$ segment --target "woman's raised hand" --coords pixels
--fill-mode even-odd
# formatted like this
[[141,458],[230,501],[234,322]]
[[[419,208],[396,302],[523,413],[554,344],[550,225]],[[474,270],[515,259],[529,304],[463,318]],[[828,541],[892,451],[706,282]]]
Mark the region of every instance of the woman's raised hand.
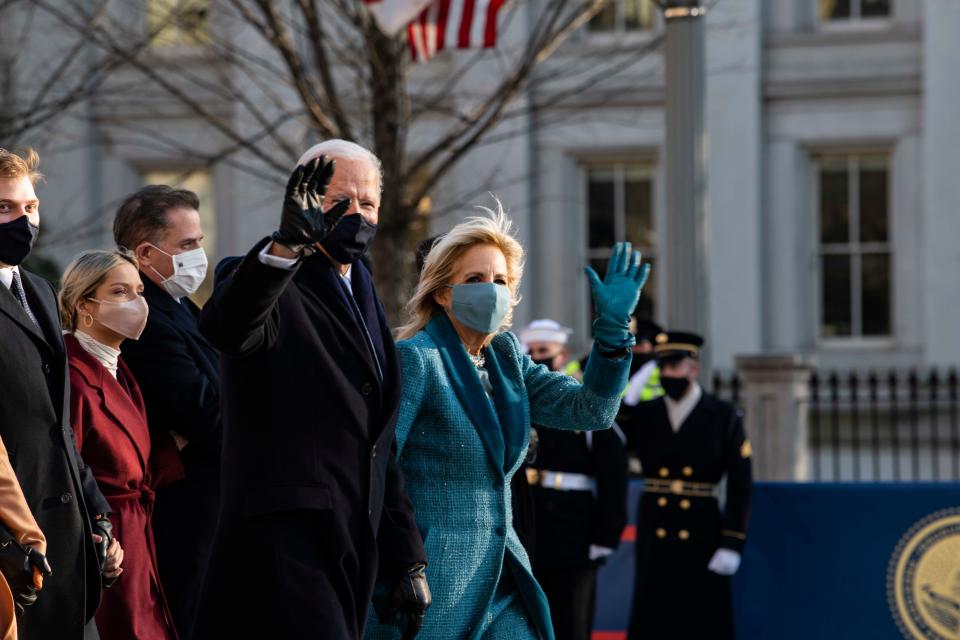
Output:
[[598,316],[594,323],[594,336],[604,351],[615,351],[630,347],[634,344],[635,338],[629,330],[630,317],[636,306],[643,287],[649,275],[650,265],[641,262],[641,252],[633,250],[630,242],[621,242],[614,246],[605,276],[602,281],[594,270],[589,266],[584,269],[590,283],[593,302]]

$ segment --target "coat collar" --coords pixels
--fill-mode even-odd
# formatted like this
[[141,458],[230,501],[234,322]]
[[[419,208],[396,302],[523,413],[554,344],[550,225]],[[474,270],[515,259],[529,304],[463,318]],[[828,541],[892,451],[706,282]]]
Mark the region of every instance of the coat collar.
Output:
[[[8,316],[28,333],[47,347],[52,347],[43,331],[34,324],[12,292],[12,291],[0,285],[0,312]],[[28,272],[20,267],[19,271],[25,292],[31,305],[31,309],[45,331],[49,332],[51,328],[48,316],[49,310],[36,290],[36,284],[28,276]],[[33,308],[39,304],[41,308]]]
[[[97,389],[103,409],[113,420],[117,427],[127,435],[136,449],[142,466],[147,471],[150,448],[149,429],[129,430],[127,425],[138,419],[145,424],[146,420],[142,396],[131,372],[122,359],[118,360],[118,379],[114,379],[97,359],[85,350],[73,335],[69,334],[64,337],[70,366],[93,388]],[[121,377],[130,389],[125,388],[120,382]]]
[[436,345],[455,392],[482,441],[495,467],[504,475],[512,467],[521,452],[525,442],[524,428],[527,423],[522,395],[516,384],[509,380],[506,370],[509,364],[509,356],[491,346],[485,350],[486,368],[493,390],[493,402],[488,398],[475,368],[470,361],[461,340],[447,317],[439,314],[424,328]]

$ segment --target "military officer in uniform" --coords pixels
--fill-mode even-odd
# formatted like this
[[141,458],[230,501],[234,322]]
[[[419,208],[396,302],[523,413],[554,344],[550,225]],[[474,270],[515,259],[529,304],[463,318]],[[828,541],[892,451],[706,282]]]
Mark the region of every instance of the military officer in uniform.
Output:
[[[738,569],[746,534],[751,485],[751,448],[743,429],[741,412],[730,404],[704,392],[697,381],[699,373],[698,356],[704,340],[695,334],[673,331],[656,335],[654,349],[661,371],[660,381],[666,396],[647,402],[642,402],[621,414],[620,420],[630,448],[640,457],[644,481],[637,526],[635,587],[629,635],[629,640],[672,638],[721,640],[734,638],[730,578]],[[718,503],[718,484],[726,477],[726,500],[722,512]]]
[[[567,431],[534,425],[537,434],[538,446],[536,456],[526,470],[532,488],[535,529],[534,574],[548,598],[556,640],[589,640],[594,616],[597,568],[617,548],[626,520],[627,461],[622,432],[615,425],[609,430],[590,432]],[[564,371],[568,358],[566,343],[571,330],[552,320],[537,320],[518,332],[518,336],[534,362],[555,371]]]

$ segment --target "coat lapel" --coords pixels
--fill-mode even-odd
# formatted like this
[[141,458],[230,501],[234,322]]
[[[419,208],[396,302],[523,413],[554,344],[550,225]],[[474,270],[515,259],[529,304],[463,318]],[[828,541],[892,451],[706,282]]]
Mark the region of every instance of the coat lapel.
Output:
[[486,349],[486,367],[490,378],[498,416],[502,427],[502,437],[505,448],[504,465],[503,469],[505,473],[513,467],[526,444],[529,421],[527,414],[527,405],[524,401],[521,389],[507,374],[506,370],[508,354],[500,353],[492,347],[495,342]]
[[[32,322],[19,302],[11,291],[0,284],[0,311],[8,316],[28,333],[48,347],[50,346],[40,329]],[[24,272],[21,268],[21,282],[25,281]],[[40,322],[39,316],[36,311],[34,313]],[[24,284],[24,290],[28,286]]]
[[447,318],[439,314],[425,327],[425,331],[432,337],[437,347],[447,373],[451,380],[454,391],[476,430],[488,453],[495,468],[502,474],[505,462],[505,445],[501,428],[491,403],[459,337]]
[[102,364],[82,347],[75,337],[67,335],[65,339],[71,363],[91,385],[98,389],[104,413],[110,416],[117,427],[126,434],[133,444],[143,468],[146,472],[149,456],[150,446],[148,429],[144,428],[141,433],[129,430],[127,425],[138,421],[146,423],[142,400],[131,373],[121,359],[118,368],[118,375],[124,377],[130,389],[125,389],[119,381],[113,378]]

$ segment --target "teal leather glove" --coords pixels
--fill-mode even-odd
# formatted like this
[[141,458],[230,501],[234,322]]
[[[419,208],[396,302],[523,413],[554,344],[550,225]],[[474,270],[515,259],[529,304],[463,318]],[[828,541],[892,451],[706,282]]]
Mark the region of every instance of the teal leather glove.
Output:
[[593,302],[598,317],[593,324],[595,340],[603,351],[616,351],[631,347],[635,344],[635,337],[629,330],[630,317],[638,303],[640,294],[650,272],[650,264],[641,264],[641,252],[632,250],[631,243],[623,242],[615,244],[603,282],[590,266],[584,269],[590,283]]

